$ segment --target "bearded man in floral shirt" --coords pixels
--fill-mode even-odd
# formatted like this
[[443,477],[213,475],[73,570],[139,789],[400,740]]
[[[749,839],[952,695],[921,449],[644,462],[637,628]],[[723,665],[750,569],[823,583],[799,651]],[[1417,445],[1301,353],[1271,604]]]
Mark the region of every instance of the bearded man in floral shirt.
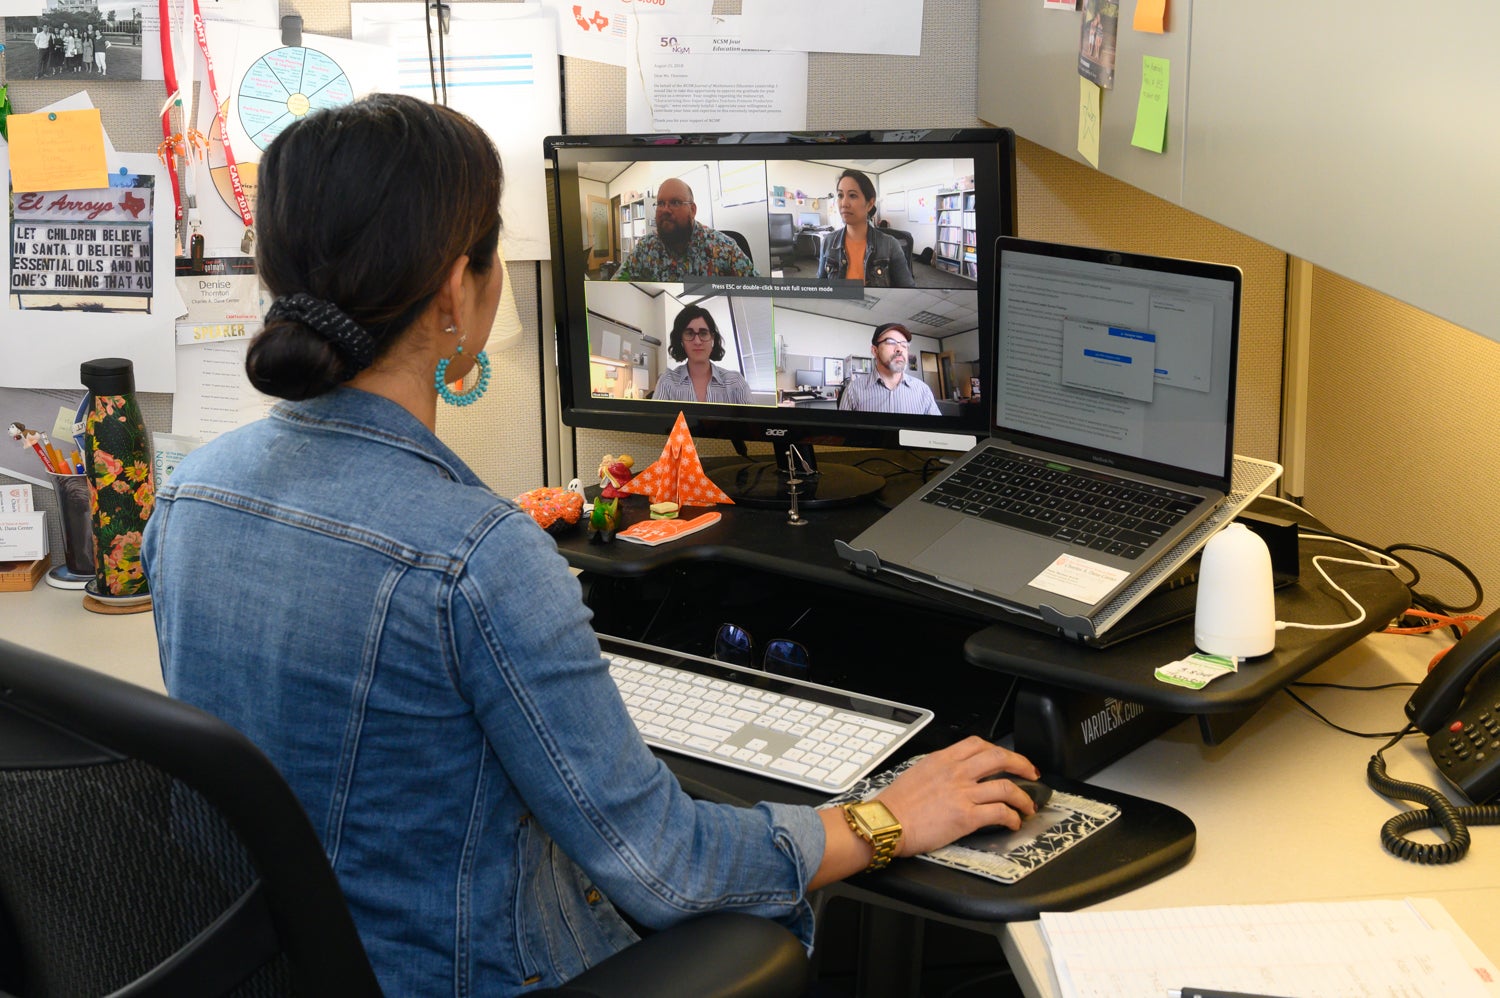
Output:
[[613,279],[623,280],[680,282],[687,278],[709,276],[758,277],[749,257],[732,238],[697,222],[692,189],[684,182],[675,178],[664,181],[658,189],[656,207],[656,232],[640,238]]

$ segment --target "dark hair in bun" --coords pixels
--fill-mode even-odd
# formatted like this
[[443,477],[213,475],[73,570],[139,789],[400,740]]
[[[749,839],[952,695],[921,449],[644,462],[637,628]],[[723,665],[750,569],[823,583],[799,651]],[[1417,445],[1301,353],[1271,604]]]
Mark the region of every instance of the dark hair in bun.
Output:
[[283,131],[268,147],[258,168],[256,270],[275,300],[247,354],[247,375],[258,390],[284,399],[314,398],[349,379],[382,355],[431,302],[455,261],[467,254],[471,270],[483,275],[494,265],[501,224],[498,212],[504,173],[493,141],[470,119],[451,109],[399,94],[372,94],[351,104],[314,112]]

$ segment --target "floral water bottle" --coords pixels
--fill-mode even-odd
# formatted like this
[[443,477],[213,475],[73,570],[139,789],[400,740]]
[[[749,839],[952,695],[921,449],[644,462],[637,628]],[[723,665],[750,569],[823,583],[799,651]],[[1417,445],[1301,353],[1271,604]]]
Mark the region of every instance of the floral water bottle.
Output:
[[81,365],[81,381],[90,393],[86,422],[87,473],[95,544],[95,580],[87,588],[90,595],[103,600],[148,598],[149,592],[141,561],[141,544],[144,525],[154,506],[154,486],[149,436],[135,396],[132,361],[120,358],[88,360]]

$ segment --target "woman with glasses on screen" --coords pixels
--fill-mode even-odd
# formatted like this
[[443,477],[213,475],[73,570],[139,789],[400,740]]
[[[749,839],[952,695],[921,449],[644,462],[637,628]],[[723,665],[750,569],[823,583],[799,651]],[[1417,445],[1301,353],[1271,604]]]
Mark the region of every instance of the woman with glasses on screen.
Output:
[[686,361],[679,367],[666,370],[659,378],[652,398],[661,401],[688,402],[752,403],[751,390],[742,374],[714,363],[725,356],[722,336],[711,313],[701,306],[688,306],[680,311],[674,320],[669,339],[668,354],[674,361]]
[[867,287],[914,287],[914,280],[901,243],[895,238],[872,224],[877,208],[875,186],[868,176],[859,170],[846,169],[840,175],[836,185],[836,204],[843,226],[824,240],[818,275],[820,279],[839,278],[863,281]]
[[[388,995],[510,996],[558,985],[636,939],[616,906],[646,926],[666,926],[715,909],[733,909],[782,921],[812,943],[811,890],[865,868],[875,852],[839,811],[773,804],[742,808],[691,799],[641,739],[602,657],[579,586],[551,539],[518,505],[495,495],[435,433],[438,405],[470,402],[487,382],[485,354],[505,276],[497,251],[502,165],[486,133],[459,113],[405,96],[378,94],[295,121],[266,149],[259,170],[257,268],[275,299],[246,359],[251,382],[282,399],[269,417],[221,436],[187,456],[159,492],[143,545],[167,690],[227,720],[267,753],[291,785],[320,835],[381,985]],[[981,777],[1000,771],[1037,775],[1027,760],[974,737],[919,761],[879,796],[902,826],[895,855],[914,855],[995,822],[1015,827],[1034,807],[1019,787]],[[467,393],[452,386],[476,364],[481,375]]]

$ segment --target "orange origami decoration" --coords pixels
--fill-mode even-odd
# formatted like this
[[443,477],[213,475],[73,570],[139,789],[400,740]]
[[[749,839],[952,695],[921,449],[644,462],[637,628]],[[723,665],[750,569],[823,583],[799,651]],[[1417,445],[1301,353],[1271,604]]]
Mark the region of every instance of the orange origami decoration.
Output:
[[679,412],[665,447],[658,459],[618,489],[623,493],[648,495],[652,503],[675,502],[682,506],[710,506],[721,503],[733,505],[733,500],[709,480],[703,469],[683,413]]

